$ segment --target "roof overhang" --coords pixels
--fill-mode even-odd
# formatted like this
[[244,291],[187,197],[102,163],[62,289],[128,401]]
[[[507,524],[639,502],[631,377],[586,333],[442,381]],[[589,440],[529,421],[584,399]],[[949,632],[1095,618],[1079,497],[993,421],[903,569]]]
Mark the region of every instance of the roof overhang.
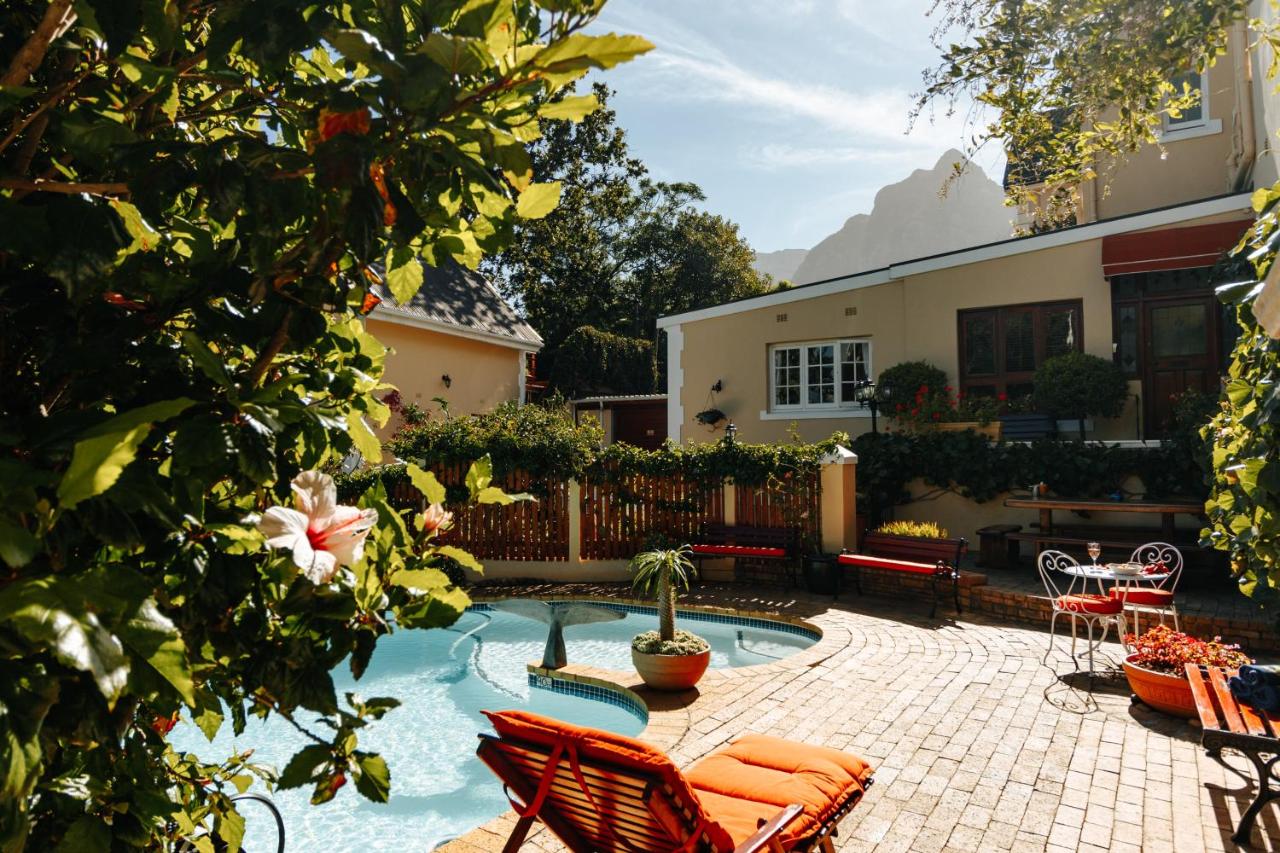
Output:
[[539,352],[543,345],[541,340],[535,342],[443,322],[399,311],[394,308],[378,305],[369,316],[373,319],[479,341],[507,347],[526,352]]
[[911,276],[1103,238],[1110,236],[1166,226],[1204,217],[1251,210],[1251,193],[1237,193],[1182,205],[1173,206],[1028,237],[1016,238],[902,262],[887,267],[800,286],[759,296],[659,318],[657,327],[664,328],[851,291],[887,283]]

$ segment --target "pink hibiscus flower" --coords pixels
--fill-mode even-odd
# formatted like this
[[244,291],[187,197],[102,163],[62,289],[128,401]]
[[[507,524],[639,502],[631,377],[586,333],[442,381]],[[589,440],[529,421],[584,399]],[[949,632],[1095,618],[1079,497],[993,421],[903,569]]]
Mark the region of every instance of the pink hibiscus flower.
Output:
[[257,526],[267,537],[268,547],[291,550],[294,562],[314,584],[328,583],[335,575],[339,566],[353,565],[362,559],[364,540],[378,519],[377,510],[338,505],[335,485],[331,477],[316,470],[300,473],[292,482],[295,508],[273,506],[264,513]]

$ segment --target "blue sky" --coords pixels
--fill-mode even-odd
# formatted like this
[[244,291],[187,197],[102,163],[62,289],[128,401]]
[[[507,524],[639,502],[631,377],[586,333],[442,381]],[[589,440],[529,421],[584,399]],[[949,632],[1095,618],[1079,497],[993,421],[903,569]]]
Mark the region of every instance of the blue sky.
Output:
[[[911,135],[905,135],[912,93],[920,88],[920,72],[938,58],[928,38],[934,24],[926,15],[928,0],[612,0],[604,9],[600,29],[638,33],[655,42],[656,50],[604,75],[617,94],[613,103],[634,151],[659,179],[695,181],[707,194],[706,208],[736,221],[754,249],[810,248],[855,213],[870,211],[876,189],[905,177],[914,168],[931,167],[948,148],[962,148],[965,127],[961,116],[922,119]],[[1001,160],[998,151],[979,159],[986,168]]]

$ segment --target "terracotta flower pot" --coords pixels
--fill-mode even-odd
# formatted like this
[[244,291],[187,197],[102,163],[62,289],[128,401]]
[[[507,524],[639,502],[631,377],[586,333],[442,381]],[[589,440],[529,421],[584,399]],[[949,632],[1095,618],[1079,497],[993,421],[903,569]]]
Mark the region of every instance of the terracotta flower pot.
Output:
[[1198,715],[1189,682],[1185,678],[1144,668],[1130,662],[1135,655],[1131,655],[1124,660],[1122,665],[1131,688],[1136,697],[1151,708],[1176,716],[1186,718],[1194,718]]
[[632,652],[633,664],[646,685],[652,689],[664,691],[679,691],[689,689],[696,685],[707,669],[710,661],[710,649],[691,655],[673,655],[649,654],[636,651],[633,647]]

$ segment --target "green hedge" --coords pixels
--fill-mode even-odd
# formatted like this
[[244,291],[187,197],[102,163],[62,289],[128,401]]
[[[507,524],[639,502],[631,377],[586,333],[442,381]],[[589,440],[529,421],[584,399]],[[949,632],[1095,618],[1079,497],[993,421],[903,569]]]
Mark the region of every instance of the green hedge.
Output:
[[590,326],[582,326],[570,333],[552,354],[549,378],[553,387],[569,395],[616,393],[651,393],[657,388],[657,367],[653,342],[646,339],[628,337],[600,330]]
[[1125,481],[1133,475],[1142,480],[1149,498],[1204,498],[1207,490],[1205,474],[1195,458],[1185,447],[1169,444],[1154,449],[1126,448],[1104,444],[1045,440],[1028,443],[994,443],[971,431],[949,432],[864,434],[855,439],[852,448],[858,456],[858,491],[865,512],[880,519],[890,507],[910,500],[906,484],[918,478],[933,488],[950,490],[982,503],[1004,493],[1044,481],[1058,494],[1079,497],[1107,497],[1122,489]]

